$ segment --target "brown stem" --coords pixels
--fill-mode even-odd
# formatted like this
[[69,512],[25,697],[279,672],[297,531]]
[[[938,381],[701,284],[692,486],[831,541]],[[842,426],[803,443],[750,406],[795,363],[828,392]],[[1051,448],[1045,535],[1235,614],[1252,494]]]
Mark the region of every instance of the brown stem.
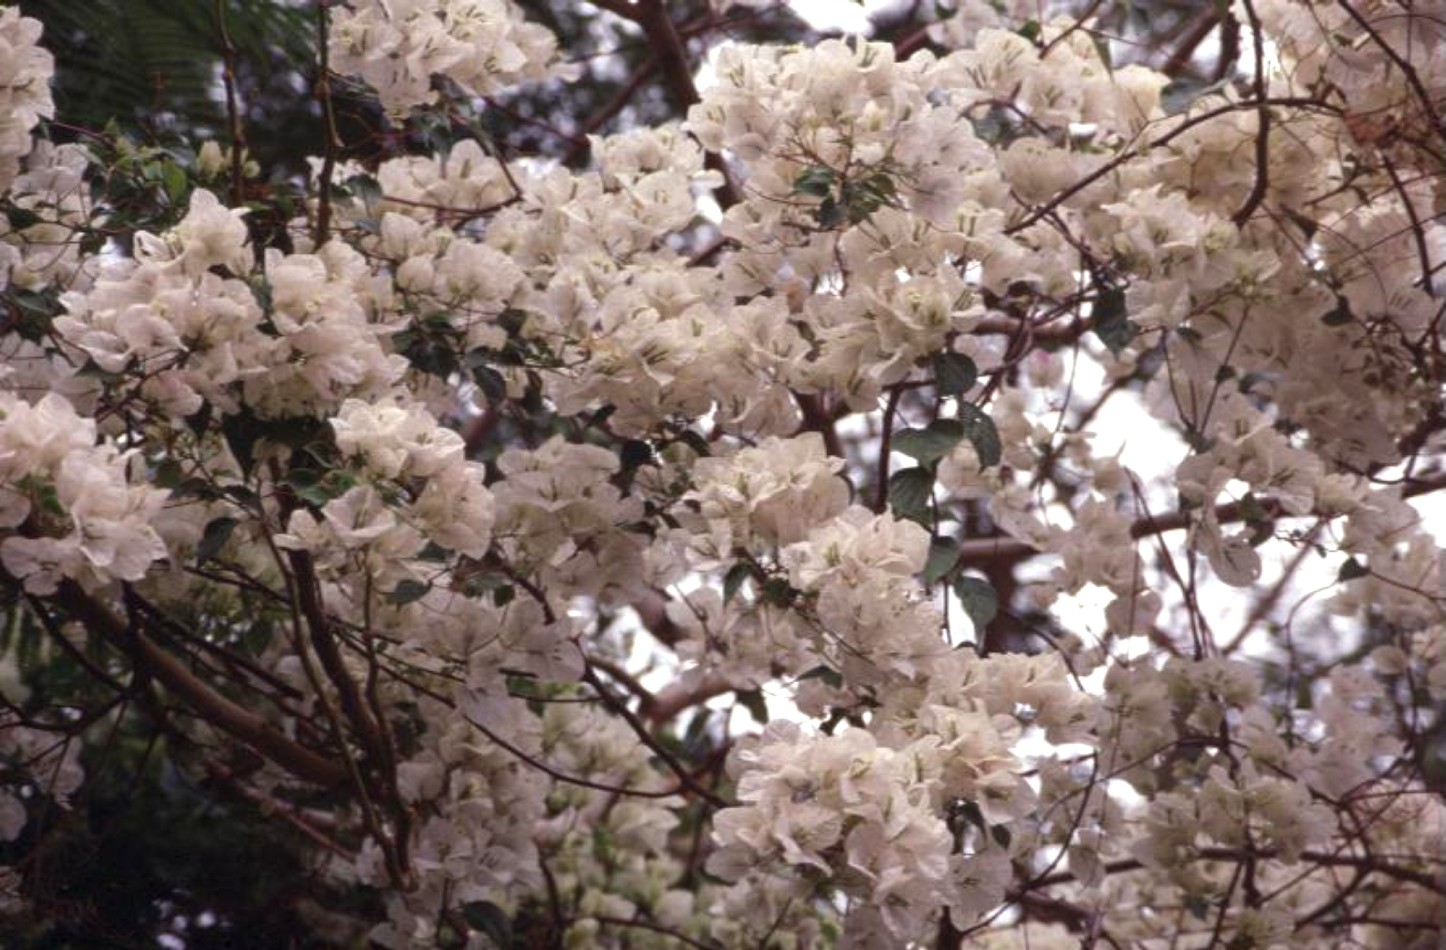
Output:
[[231,206],[240,207],[245,206],[244,185],[244,156],[246,141],[240,113],[236,88],[236,64],[237,52],[230,36],[226,20],[226,0],[216,0],[215,7],[217,26],[222,48],[222,74],[231,149]]
[[681,787],[693,793],[715,808],[727,807],[727,802],[695,781],[690,773],[676,757],[656,740],[641,719],[611,692],[589,666],[584,672],[583,680],[594,689],[607,707],[623,719],[643,744],[663,762],[678,780]]
[[803,417],[803,430],[818,432],[823,436],[826,451],[829,456],[840,458],[846,457],[842,444],[834,424],[834,419],[825,408],[823,396],[816,394],[794,392],[795,400]]
[[328,10],[329,0],[317,0],[317,17],[318,73],[314,93],[321,107],[324,121],[323,136],[323,160],[318,179],[318,205],[313,239],[318,249],[329,240],[332,214],[332,179],[336,165],[338,138],[331,92],[331,80],[329,62],[329,23]]
[[561,162],[567,167],[577,162],[590,147],[587,136],[598,131],[606,123],[625,108],[637,94],[638,90],[658,72],[658,58],[649,56],[629,77],[613,98],[590,117],[579,131],[579,135],[572,146],[564,156]]
[[155,680],[188,705],[197,715],[298,777],[325,787],[334,787],[347,783],[347,772],[344,766],[290,740],[259,717],[237,705],[199,680],[177,659],[151,642],[139,631],[130,628],[74,581],[62,581],[56,600],[83,624],[151,674]]
[[1255,177],[1252,189],[1245,201],[1231,218],[1236,227],[1242,227],[1263,201],[1268,190],[1269,172],[1269,138],[1271,126],[1271,113],[1267,101],[1268,93],[1265,72],[1264,44],[1265,38],[1261,23],[1251,0],[1242,0],[1251,28],[1253,43],[1254,88],[1257,107],[1258,127],[1255,139]]
[[731,691],[734,687],[719,675],[709,672],[700,681],[687,685],[675,683],[656,693],[647,713],[647,719],[658,724],[666,722],[685,710]]
[[[668,13],[665,0],[638,0],[637,4],[623,0],[597,0],[596,5],[630,21],[641,27],[653,50],[671,99],[680,114],[685,115],[691,107],[701,101],[694,81],[684,42]],[[708,167],[724,176],[724,184],[717,196],[720,205],[726,209],[740,200],[739,193],[720,155],[708,153],[705,160]]]
[[875,499],[873,509],[874,513],[882,513],[886,510],[888,501],[889,459],[891,449],[894,423],[903,389],[895,385],[891,390],[882,418]]
[[1200,45],[1219,22],[1219,17],[1215,10],[1211,9],[1199,16],[1194,22],[1161,68],[1162,73],[1173,78],[1183,71]]

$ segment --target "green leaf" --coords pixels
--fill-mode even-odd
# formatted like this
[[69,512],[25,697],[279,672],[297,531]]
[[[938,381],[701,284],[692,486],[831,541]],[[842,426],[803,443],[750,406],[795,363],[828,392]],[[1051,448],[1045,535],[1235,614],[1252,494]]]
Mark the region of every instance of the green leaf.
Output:
[[890,477],[888,491],[889,504],[897,516],[920,521],[928,521],[930,513],[929,509],[934,479],[933,473],[924,468],[918,466],[897,471]]
[[846,217],[846,209],[841,205],[830,195],[825,197],[819,206],[815,217],[822,228],[831,229],[843,223]]
[[943,352],[935,355],[933,365],[937,390],[943,396],[962,396],[976,384],[978,376],[978,369],[974,361],[968,355],[951,352]]
[[647,441],[630,439],[623,442],[619,450],[619,459],[622,472],[629,473],[635,472],[638,468],[653,463],[653,452],[652,447]]
[[1338,574],[1337,582],[1344,582],[1370,575],[1370,569],[1354,557],[1349,557],[1342,565]]
[[821,679],[829,688],[840,689],[843,685],[843,679],[840,673],[825,665],[818,665],[798,677],[800,681],[811,679]]
[[894,450],[913,458],[923,465],[927,465],[945,456],[966,437],[965,427],[960,421],[949,419],[932,421],[926,429],[904,429],[894,434],[892,445]]
[[1138,325],[1127,318],[1126,297],[1124,288],[1108,287],[1101,290],[1095,299],[1092,309],[1093,330],[1103,344],[1117,357],[1138,333]]
[[729,569],[724,578],[723,591],[724,605],[728,604],[742,587],[743,583],[751,577],[753,572],[752,566],[745,562],[737,562]]
[[[48,483],[32,484],[29,490],[34,492],[33,504],[41,510],[51,515],[58,516],[66,516],[66,509],[60,500],[56,486]],[[22,485],[26,484],[23,480]]]
[[705,707],[700,707],[695,709],[682,736],[677,740],[683,751],[691,757],[696,757],[708,751],[711,745],[708,727],[713,711]]
[[1042,26],[1038,20],[1031,19],[1025,22],[1020,28],[1016,30],[1016,34],[1032,42],[1036,42],[1042,34]]
[[462,906],[462,915],[469,927],[489,938],[498,948],[510,948],[513,943],[513,937],[511,920],[499,906],[489,901],[473,901]]
[[384,193],[377,179],[369,175],[361,174],[347,179],[343,184],[347,191],[369,208],[382,200]]
[[401,606],[417,601],[426,595],[430,589],[430,585],[412,579],[404,579],[398,583],[394,589],[388,596],[388,601],[394,605]]
[[706,457],[710,455],[710,447],[705,437],[693,429],[686,429],[679,433],[671,442],[676,443],[681,443],[685,445],[700,457]]
[[297,497],[319,508],[350,490],[356,483],[355,477],[349,472],[343,469],[336,469],[325,471],[295,467],[290,474],[289,483]]
[[998,597],[991,585],[982,579],[965,575],[956,579],[953,586],[954,592],[959,599],[962,607],[974,625],[976,632],[982,632],[998,613]]
[[422,550],[416,555],[417,559],[432,562],[446,562],[452,555],[451,551],[434,541],[428,541]]
[[185,478],[184,470],[179,461],[172,458],[167,458],[160,461],[155,470],[153,477],[153,481],[156,487],[173,491],[180,485]]
[[736,692],[737,702],[747,710],[755,722],[761,725],[767,725],[769,717],[766,701],[760,690],[741,690]]
[[205,527],[201,538],[196,547],[196,561],[198,565],[204,564],[218,555],[233,532],[238,522],[235,518],[224,516],[212,520]]
[[806,195],[822,198],[827,197],[832,191],[835,174],[832,169],[821,165],[812,165],[806,167],[797,174],[793,187],[793,194]]
[[991,417],[978,407],[967,403],[959,406],[959,414],[964,436],[970,440],[974,447],[982,467],[987,468],[1000,464],[1002,457],[1002,445],[997,428]]
[[985,821],[979,806],[975,801],[966,801],[958,806],[959,814],[969,823],[982,830],[986,827]]
[[990,831],[991,835],[997,844],[1001,847],[1006,849],[1010,846],[1012,839],[1012,834],[1008,828],[1003,824],[991,826]]
[[43,220],[40,215],[32,210],[20,207],[11,207],[4,211],[12,230],[19,231],[39,223]]
[[471,370],[472,379],[487,399],[490,404],[495,405],[505,400],[507,391],[504,377],[495,369],[487,365],[474,365]]
[[1341,294],[1337,299],[1336,307],[1321,317],[1321,322],[1329,326],[1342,326],[1353,321],[1354,315],[1348,299]]
[[850,223],[857,224],[865,220],[881,207],[893,201],[896,195],[896,187],[891,177],[883,172],[878,172],[861,180],[845,181],[841,187],[841,199],[847,210]]
[[939,537],[932,540],[924,572],[924,580],[927,585],[932,585],[946,576],[954,567],[958,560],[958,542],[953,537]]
[[787,608],[793,603],[795,593],[785,577],[772,577],[765,581],[761,590],[761,597],[763,601],[772,605]]
[[173,205],[179,206],[183,203],[188,189],[188,183],[184,169],[174,161],[166,160],[161,164],[161,173],[167,195]]
[[225,416],[221,424],[222,434],[246,476],[250,476],[255,464],[255,450],[257,442],[263,439],[275,444],[285,445],[294,449],[306,447],[316,442],[330,442],[332,438],[330,426],[323,420],[308,416],[265,418],[257,416],[247,407],[240,412]]

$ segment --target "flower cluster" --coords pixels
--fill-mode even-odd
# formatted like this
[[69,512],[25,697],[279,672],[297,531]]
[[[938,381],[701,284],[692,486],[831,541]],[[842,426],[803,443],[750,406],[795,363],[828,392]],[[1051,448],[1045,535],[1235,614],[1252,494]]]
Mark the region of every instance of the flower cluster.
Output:
[[0,528],[6,536],[0,543],[0,560],[9,576],[22,583],[27,592],[39,595],[54,594],[62,581],[72,581],[91,591],[118,581],[136,581],[145,575],[154,562],[166,558],[167,550],[152,524],[167,497],[166,492],[131,481],[139,460],[98,436],[94,420],[80,415],[64,398],[50,393],[33,405],[0,391]]
[[402,372],[404,360],[380,347],[386,329],[373,323],[374,295],[390,292],[377,283],[356,251],[334,242],[313,255],[267,251],[264,281],[251,280],[254,260],[241,210],[225,208],[209,191],[196,190],[185,218],[172,230],[160,235],[138,233],[136,259],[119,262],[101,274],[88,290],[69,291],[63,298],[67,312],[55,321],[56,331],[78,354],[106,372],[140,371],[135,394],[176,419],[199,411],[203,401],[233,413],[243,405],[268,416],[300,414],[338,407],[346,396],[385,393]]
[[900,938],[916,933],[925,919],[918,909],[937,902],[951,884],[950,831],[934,812],[920,754],[912,748],[894,749],[880,746],[866,730],[850,730],[837,736],[806,736],[793,723],[772,722],[755,745],[734,754],[740,807],[723,810],[713,820],[719,847],[708,861],[711,873],[735,880],[757,865],[773,862],[813,869],[826,878],[838,875],[847,890],[864,900],[862,913],[881,912],[885,926]]
[[0,11],[0,90],[0,190],[8,190],[14,181],[19,167],[19,159],[30,153],[32,146],[31,130],[41,119],[53,116],[54,106],[49,85],[54,69],[53,57],[39,45],[41,23],[22,16],[17,8],[8,7]]
[[[497,91],[566,74],[556,38],[507,0],[349,0],[325,12],[328,67],[371,86],[393,135],[382,158],[334,148],[295,202],[229,182],[252,206],[228,207],[222,148],[168,152],[163,166],[116,146],[135,183],[99,165],[109,134],[83,146],[30,139],[51,106],[36,23],[0,10],[0,554],[11,638],[57,645],[0,683],[0,846],[53,832],[31,821],[40,796],[73,797],[92,722],[127,726],[150,707],[26,689],[81,669],[111,698],[118,670],[166,690],[166,734],[327,851],[330,882],[370,890],[349,937],[395,948],[512,942],[577,947],[909,947],[963,932],[982,946],[1386,944],[1391,928],[1425,930],[1442,887],[1438,858],[1413,830],[1446,828],[1438,760],[1446,673],[1441,554],[1422,497],[1445,487],[1441,350],[1443,28],[1415,5],[1254,0],[1198,21],[1219,42],[1178,50],[1167,70],[1109,61],[1111,21],[1027,20],[1039,4],[959,0],[916,25],[935,51],[861,40],[715,47],[704,85],[679,68],[717,24],[677,29],[662,2],[613,2],[557,28],[648,39],[659,77],[686,120],[604,135],[613,114],[540,123],[531,99],[518,109],[560,161],[519,156]],[[502,149],[408,113],[462,95],[485,113]],[[1168,85],[1214,48],[1252,67],[1201,94]],[[622,63],[630,43],[573,61]],[[402,154],[435,137],[452,139],[436,154]],[[0,868],[0,908],[20,886]]]
[[336,14],[331,30],[330,47],[333,68],[342,73],[356,75],[375,89],[383,105],[390,111],[402,112],[434,101],[433,77],[446,77],[471,95],[484,96],[511,85],[547,78],[556,53],[556,40],[546,28],[524,21],[511,0],[449,0],[439,3],[416,0],[352,0]]

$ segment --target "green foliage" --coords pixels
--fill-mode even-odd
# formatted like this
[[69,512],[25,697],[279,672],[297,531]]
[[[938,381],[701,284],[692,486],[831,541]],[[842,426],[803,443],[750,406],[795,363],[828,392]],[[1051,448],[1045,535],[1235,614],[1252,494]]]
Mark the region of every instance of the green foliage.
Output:
[[[0,945],[13,950],[85,950],[158,946],[159,936],[183,934],[187,950],[261,950],[265,948],[346,946],[315,938],[297,937],[312,930],[300,917],[298,900],[369,901],[366,894],[324,895],[296,850],[296,834],[240,794],[225,776],[227,765],[212,771],[213,779],[192,785],[172,760],[189,756],[186,747],[172,744],[163,727],[123,703],[118,723],[96,723],[82,759],[86,772],[86,792],[69,811],[43,794],[31,802],[33,820],[19,840],[0,846],[0,865],[27,860],[32,871],[26,882],[29,913],[0,919]],[[32,670],[29,681],[55,696],[95,682],[63,654]]]
[[219,76],[224,65],[227,38],[234,53],[235,80],[252,155],[270,167],[280,162],[291,167],[303,153],[320,150],[314,103],[296,92],[307,87],[308,77],[298,71],[314,58],[313,4],[280,3],[267,0],[21,0],[21,11],[45,24],[44,44],[57,58],[54,94],[58,113],[70,124],[97,131],[114,119],[124,128],[156,135],[173,132],[198,141],[205,138],[228,139],[229,127]]

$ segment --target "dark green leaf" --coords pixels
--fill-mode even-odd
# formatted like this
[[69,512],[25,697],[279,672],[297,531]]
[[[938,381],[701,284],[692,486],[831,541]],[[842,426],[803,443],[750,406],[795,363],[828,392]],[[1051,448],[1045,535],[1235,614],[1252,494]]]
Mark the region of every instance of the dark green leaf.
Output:
[[1248,522],[1260,521],[1268,518],[1268,514],[1260,499],[1251,492],[1247,492],[1241,499],[1239,503],[1239,510],[1243,519]]
[[701,457],[706,457],[710,455],[710,450],[707,440],[699,433],[691,429],[686,429],[679,433],[673,441],[685,444],[696,454]]
[[962,396],[976,384],[978,376],[977,364],[966,354],[950,352],[944,352],[934,355],[933,364],[937,389],[942,396]]
[[462,915],[469,927],[489,938],[496,946],[505,950],[513,945],[513,937],[511,920],[499,906],[489,901],[473,901],[462,906]]
[[429,541],[417,555],[418,560],[437,562],[445,562],[452,556],[452,552],[434,541]]
[[806,672],[799,677],[799,681],[810,679],[820,679],[828,686],[835,689],[841,688],[843,684],[842,676],[836,670],[824,665],[819,665]]
[[746,580],[752,576],[753,572],[752,566],[744,562],[738,562],[733,565],[725,575],[723,589],[723,598],[725,605],[731,601]]
[[647,442],[642,440],[629,439],[624,442],[619,451],[620,464],[623,471],[633,471],[642,466],[653,462],[653,453],[651,445]]
[[20,207],[12,207],[7,209],[5,213],[12,230],[19,231],[41,222],[42,218],[32,210]]
[[1011,831],[1003,824],[991,826],[990,831],[991,835],[997,844],[1001,847],[1006,849],[1010,846],[1012,839]]
[[929,518],[929,508],[932,492],[934,477],[926,468],[912,467],[894,472],[889,481],[888,496],[890,506],[898,517],[927,522]]
[[847,210],[850,223],[856,224],[865,220],[882,206],[891,202],[896,194],[896,188],[892,178],[883,172],[879,172],[861,180],[847,181],[841,186],[841,200]]
[[986,827],[984,818],[980,809],[977,803],[972,801],[964,801],[958,808],[959,814],[968,822],[981,830]]
[[1354,315],[1349,300],[1342,295],[1337,297],[1336,307],[1321,317],[1322,323],[1329,326],[1340,326],[1352,322]]
[[196,561],[198,565],[203,564],[215,558],[224,546],[234,530],[238,522],[235,518],[223,516],[212,520],[205,527],[201,538],[197,545],[196,552]]
[[953,537],[939,537],[932,540],[924,573],[925,584],[931,585],[945,577],[954,567],[958,560],[958,543]]
[[927,465],[946,455],[966,437],[966,428],[959,420],[943,419],[930,423],[926,429],[904,429],[894,434],[892,445],[894,450],[911,457],[923,465]]
[[1138,326],[1127,317],[1126,296],[1124,288],[1108,287],[1099,292],[1092,309],[1092,322],[1095,333],[1113,355],[1118,356],[1138,333]]
[[1344,582],[1370,575],[1370,569],[1354,557],[1350,557],[1342,564],[1338,576],[1338,582]]
[[471,374],[473,381],[479,388],[490,404],[494,405],[503,402],[506,397],[506,383],[504,377],[495,369],[487,365],[477,365],[472,367]]
[[1185,908],[1195,918],[1202,921],[1207,919],[1211,905],[1208,899],[1197,894],[1186,894],[1184,902]]
[[828,196],[832,190],[834,179],[834,171],[826,166],[814,165],[803,168],[796,177],[793,187],[793,194],[807,195],[822,198]]
[[741,690],[736,692],[737,702],[747,710],[754,721],[761,725],[767,725],[769,717],[766,701],[760,690]]
[[58,311],[58,300],[51,293],[15,289],[10,292],[10,298],[26,313],[38,316],[52,316]]
[[774,577],[769,579],[762,585],[761,594],[763,601],[778,607],[789,607],[793,602],[795,593],[786,578]]
[[208,430],[215,414],[215,409],[213,404],[209,402],[203,402],[200,408],[195,412],[185,417],[186,426],[197,436],[204,436]]
[[351,195],[363,202],[365,206],[370,207],[379,202],[383,197],[383,191],[378,181],[371,176],[362,174],[351,177],[344,182],[344,186]]
[[168,490],[174,490],[185,478],[184,471],[179,461],[172,458],[162,459],[156,467],[153,480],[156,487]]
[[343,469],[324,471],[302,468],[294,468],[291,473],[289,482],[297,497],[318,508],[343,495],[356,484],[356,479],[351,473]]
[[331,427],[324,421],[315,417],[301,416],[262,419],[246,408],[240,412],[226,416],[221,424],[222,433],[245,475],[249,476],[255,464],[255,445],[263,438],[270,442],[296,448],[303,448],[315,442],[331,441]]
[[414,602],[425,596],[430,589],[430,585],[414,580],[406,579],[399,582],[392,592],[388,596],[389,603],[400,606]]
[[681,744],[684,750],[694,755],[708,748],[708,725],[713,711],[705,707],[696,708],[681,740]]
[[989,583],[979,578],[965,575],[954,580],[953,590],[960,601],[962,607],[974,625],[976,632],[982,632],[998,613],[998,601],[997,594]]
[[503,310],[497,319],[497,324],[511,337],[517,337],[526,325],[528,316],[526,312],[518,309],[509,307]]
[[846,210],[831,196],[826,196],[820,204],[816,213],[816,218],[821,227],[829,229],[836,227],[846,219]]
[[998,465],[1002,458],[1002,446],[997,428],[991,417],[974,405],[966,403],[959,406],[959,420],[963,429],[963,434],[973,445],[982,467],[986,468]]

